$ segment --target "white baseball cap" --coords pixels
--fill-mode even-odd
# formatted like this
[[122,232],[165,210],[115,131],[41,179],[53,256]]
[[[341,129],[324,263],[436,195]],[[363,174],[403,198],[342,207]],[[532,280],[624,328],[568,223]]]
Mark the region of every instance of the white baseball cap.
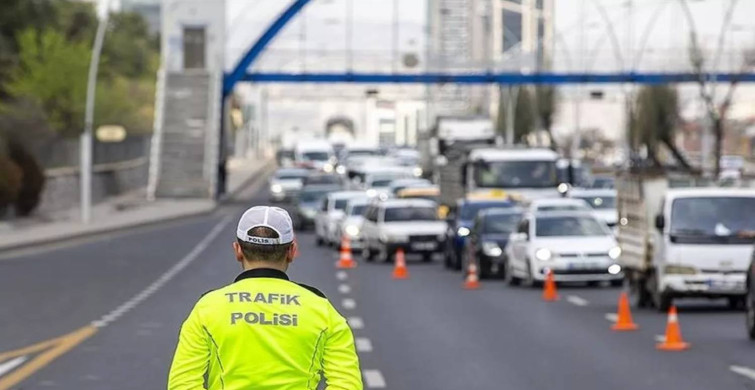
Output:
[[[294,233],[292,220],[288,212],[283,209],[278,207],[262,206],[256,206],[247,210],[240,219],[237,229],[237,238],[244,242],[262,245],[280,245],[292,243],[294,239]],[[251,230],[258,227],[265,227],[274,231],[278,234],[278,238],[259,237],[248,234]]]

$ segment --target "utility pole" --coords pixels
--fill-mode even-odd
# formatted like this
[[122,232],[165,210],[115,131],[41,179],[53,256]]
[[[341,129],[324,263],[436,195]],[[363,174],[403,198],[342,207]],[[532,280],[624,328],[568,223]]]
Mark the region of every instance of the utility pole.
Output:
[[110,0],[102,0],[102,4],[104,10],[103,14],[99,19],[92,51],[88,75],[85,113],[84,130],[80,137],[80,190],[81,218],[83,223],[90,223],[92,216],[92,193],[93,135],[94,109],[99,62],[109,17],[110,7]]

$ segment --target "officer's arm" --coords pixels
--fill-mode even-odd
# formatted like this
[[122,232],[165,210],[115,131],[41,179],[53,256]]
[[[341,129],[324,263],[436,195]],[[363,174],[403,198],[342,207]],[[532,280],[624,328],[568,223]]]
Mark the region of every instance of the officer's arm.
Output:
[[206,333],[200,320],[198,308],[196,306],[182,325],[179,337],[178,344],[170,371],[168,381],[168,390],[189,390],[204,389],[204,375],[208,369],[210,354],[210,350]]
[[326,380],[326,390],[362,390],[363,388],[358,358],[356,352],[352,333],[345,319],[330,305],[330,327],[327,331],[327,337],[325,341],[323,360],[323,369]]

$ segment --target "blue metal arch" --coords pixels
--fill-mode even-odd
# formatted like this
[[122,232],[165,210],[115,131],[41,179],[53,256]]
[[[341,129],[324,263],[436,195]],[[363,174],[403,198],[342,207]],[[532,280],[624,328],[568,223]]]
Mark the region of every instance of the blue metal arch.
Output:
[[223,87],[223,94],[226,96],[231,93],[236,83],[242,80],[249,68],[264,50],[267,46],[288,23],[292,19],[311,1],[309,0],[295,0],[267,29],[254,44],[245,54],[231,72],[224,76]]

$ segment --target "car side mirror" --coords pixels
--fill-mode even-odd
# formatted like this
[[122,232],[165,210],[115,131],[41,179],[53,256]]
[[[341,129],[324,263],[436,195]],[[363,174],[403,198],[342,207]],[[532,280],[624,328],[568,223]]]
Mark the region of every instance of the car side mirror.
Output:
[[665,226],[665,219],[663,215],[662,214],[658,214],[655,218],[655,226],[659,231],[663,231],[663,230]]

